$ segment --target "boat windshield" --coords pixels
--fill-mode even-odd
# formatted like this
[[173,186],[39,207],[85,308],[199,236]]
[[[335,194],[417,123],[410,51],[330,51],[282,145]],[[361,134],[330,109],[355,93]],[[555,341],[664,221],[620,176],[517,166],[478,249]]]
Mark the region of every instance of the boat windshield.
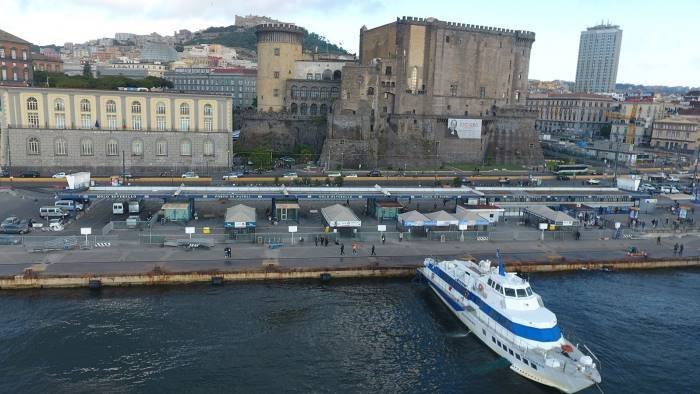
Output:
[[506,296],[515,297],[516,295],[516,293],[514,289],[512,288],[505,288],[505,294]]
[[532,296],[533,293],[530,287],[528,287],[527,286],[526,291],[528,295],[528,296]]
[[517,296],[520,297],[527,297],[526,289],[520,288],[516,290],[517,292]]

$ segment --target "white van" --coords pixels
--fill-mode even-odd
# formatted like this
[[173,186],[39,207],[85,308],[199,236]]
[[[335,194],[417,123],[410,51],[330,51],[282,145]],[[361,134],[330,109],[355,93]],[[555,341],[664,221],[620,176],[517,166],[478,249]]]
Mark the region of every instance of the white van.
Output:
[[68,211],[65,211],[63,208],[55,206],[47,206],[43,207],[40,207],[40,211],[39,213],[40,217],[45,218],[62,218],[68,215]]
[[115,215],[120,215],[125,214],[128,207],[128,203],[126,202],[114,202],[112,206],[112,213]]
[[57,207],[60,207],[68,211],[80,211],[84,208],[83,204],[76,202],[72,200],[57,200],[54,205]]

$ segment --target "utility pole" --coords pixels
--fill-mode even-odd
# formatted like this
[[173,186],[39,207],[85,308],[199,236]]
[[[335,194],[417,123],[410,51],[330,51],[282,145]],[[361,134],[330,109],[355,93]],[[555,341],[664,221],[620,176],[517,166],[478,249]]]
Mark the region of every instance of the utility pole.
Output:
[[618,162],[618,158],[620,146],[620,140],[619,135],[616,135],[616,138],[615,138],[617,146],[616,147],[615,158],[614,177],[614,181],[617,182]]
[[696,150],[695,148],[696,154],[696,158],[694,167],[693,178],[693,184],[692,182],[694,199],[697,199],[697,177],[698,165],[698,161],[700,158],[700,146],[696,145]]

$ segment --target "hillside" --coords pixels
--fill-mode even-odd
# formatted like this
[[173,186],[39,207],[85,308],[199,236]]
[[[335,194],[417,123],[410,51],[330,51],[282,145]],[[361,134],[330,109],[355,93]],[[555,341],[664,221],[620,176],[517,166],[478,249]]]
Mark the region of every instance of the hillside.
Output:
[[[210,43],[214,43],[232,47],[237,47],[256,51],[256,40],[254,28],[243,28],[233,25],[224,27],[211,27],[196,33],[194,39],[184,45]],[[303,46],[304,50],[314,51],[317,47],[319,52],[326,52],[338,54],[349,54],[346,50],[341,47],[330,42],[324,37],[312,32],[307,32],[303,41]]]

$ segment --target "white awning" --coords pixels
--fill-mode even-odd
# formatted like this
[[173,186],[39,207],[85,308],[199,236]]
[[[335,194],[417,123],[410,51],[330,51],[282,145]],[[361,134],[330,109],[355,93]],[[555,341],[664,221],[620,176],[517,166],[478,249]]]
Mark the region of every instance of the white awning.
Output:
[[322,215],[330,227],[361,227],[361,221],[350,208],[339,204],[321,208]]
[[411,211],[399,214],[398,217],[399,221],[406,227],[421,227],[425,226],[432,225],[432,223],[430,219],[418,211],[414,210],[415,211]]
[[441,226],[457,225],[459,224],[459,220],[449,213],[443,210],[439,211],[425,214],[425,215],[430,221],[434,222],[436,226],[443,227]]

